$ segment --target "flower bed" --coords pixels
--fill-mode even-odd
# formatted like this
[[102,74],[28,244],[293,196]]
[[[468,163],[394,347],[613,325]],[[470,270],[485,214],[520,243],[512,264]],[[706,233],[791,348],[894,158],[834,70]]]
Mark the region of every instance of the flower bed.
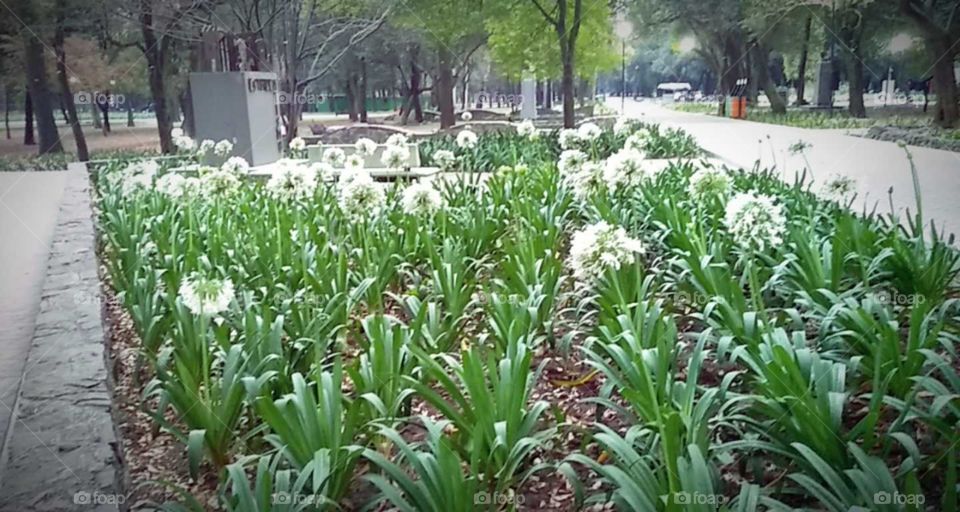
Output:
[[[164,165],[113,163],[97,173],[105,272],[133,325],[142,369],[142,407],[163,434],[179,439],[188,471],[202,482],[219,481],[216,504],[177,496],[190,509],[258,510],[396,508],[402,510],[569,510],[584,504],[629,510],[897,508],[900,499],[946,508],[955,501],[960,384],[956,358],[958,254],[943,242],[921,234],[922,218],[904,230],[896,220],[860,216],[811,193],[806,183],[784,184],[775,175],[702,167],[686,134],[620,121],[612,132],[590,125],[556,134],[530,130],[422,143],[426,162],[441,149],[448,169],[497,171],[482,183],[468,177],[408,185],[374,183],[359,170],[328,184],[306,169],[292,169],[266,184],[243,182],[230,170],[210,170],[190,183],[164,177]],[[644,165],[649,157],[685,157],[666,167]]]

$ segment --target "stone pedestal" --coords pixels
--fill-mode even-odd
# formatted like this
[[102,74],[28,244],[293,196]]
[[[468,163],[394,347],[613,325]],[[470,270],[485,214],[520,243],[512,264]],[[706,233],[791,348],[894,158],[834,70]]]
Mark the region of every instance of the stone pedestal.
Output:
[[277,111],[277,75],[270,72],[203,72],[189,74],[197,140],[210,139],[216,141],[227,139],[234,143],[233,155],[243,157],[253,166],[275,162],[280,156],[279,118]]
[[536,97],[536,82],[534,78],[530,77],[526,77],[522,80],[521,87],[521,118],[525,120],[532,120],[537,118]]
[[816,106],[821,107],[833,107],[834,71],[834,66],[831,58],[827,57],[821,61],[818,71],[817,89],[816,100]]

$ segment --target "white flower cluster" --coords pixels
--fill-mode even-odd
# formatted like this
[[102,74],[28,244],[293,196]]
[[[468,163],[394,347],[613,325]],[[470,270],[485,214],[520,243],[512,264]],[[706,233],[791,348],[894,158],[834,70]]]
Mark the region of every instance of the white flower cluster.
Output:
[[324,162],[334,167],[343,167],[346,158],[346,155],[343,149],[336,147],[332,147],[325,150],[322,157]]
[[228,309],[230,304],[234,297],[234,285],[230,279],[222,279],[208,278],[198,274],[194,274],[182,280],[179,290],[179,296],[183,304],[193,313],[197,315],[216,315]]
[[208,139],[204,139],[200,144],[197,150],[199,155],[205,155],[209,154],[213,150],[215,146],[215,141]]
[[522,137],[530,139],[534,139],[538,137],[539,133],[534,123],[530,120],[525,120],[520,123],[515,125],[516,130],[518,134]]
[[[316,162],[310,164],[308,167],[310,172],[314,177],[318,184],[322,181],[325,182],[333,181],[336,177],[337,171],[327,163],[323,162]],[[350,174],[350,172],[341,172],[341,180],[346,176]],[[345,168],[345,171],[350,171],[353,169]]]
[[856,191],[857,183],[855,179],[849,176],[837,174],[824,184],[821,191],[821,195],[828,200],[842,202],[847,201],[850,197]]
[[624,144],[624,148],[644,152],[646,148],[647,143],[650,133],[647,129],[642,129],[635,132],[628,136]]
[[633,264],[637,253],[643,253],[643,246],[641,242],[628,236],[624,229],[601,221],[576,232],[572,237],[568,264],[572,270],[575,278],[579,283],[590,286],[609,269],[618,269],[625,265]]
[[219,168],[214,168],[200,171],[200,191],[204,197],[210,199],[223,196],[228,196],[234,193],[240,188],[241,182],[237,175],[232,172]]
[[586,122],[576,129],[562,129],[558,134],[558,139],[561,149],[565,150],[578,148],[583,143],[590,143],[597,139],[602,133],[602,129],[594,123],[590,122]]
[[354,146],[355,150],[355,154],[362,157],[371,156],[376,152],[377,147],[377,143],[372,140],[368,138],[360,138],[355,142]]
[[459,148],[464,149],[472,149],[476,147],[478,140],[477,134],[472,131],[465,129],[458,133],[456,139],[456,143]]
[[469,111],[464,111],[461,115],[461,119],[466,122],[470,122],[473,118],[473,114]]
[[153,185],[153,181],[159,170],[159,166],[155,160],[142,160],[128,165],[121,171],[112,175],[108,176],[108,181],[114,186],[119,185],[122,193],[128,196],[143,190],[149,189]]
[[175,172],[169,172],[156,180],[156,190],[160,193],[172,198],[188,197],[196,195],[200,190],[200,179],[193,177],[187,177]]
[[299,153],[306,149],[306,143],[304,139],[298,136],[294,138],[290,141],[288,146],[290,150]]
[[644,179],[651,176],[643,164],[644,160],[644,154],[634,149],[624,148],[609,157],[604,164],[604,180],[611,191],[623,188],[633,187],[641,184]]
[[183,133],[182,129],[177,128],[171,131],[172,142],[179,152],[193,152],[196,148],[196,142],[191,138],[187,136]]
[[598,138],[602,133],[602,129],[597,124],[590,122],[585,122],[577,130],[577,136],[579,140],[586,142],[591,142]]
[[613,130],[616,135],[622,135],[630,133],[634,130],[635,125],[637,121],[627,117],[621,116],[616,119],[614,125]]
[[404,211],[411,215],[429,215],[443,206],[443,199],[439,191],[434,188],[429,182],[419,182],[410,185],[404,189],[401,200],[401,204]]
[[354,171],[363,169],[365,166],[365,161],[364,156],[357,153],[355,153],[346,157],[344,164],[344,169],[348,171]]
[[385,194],[381,186],[375,182],[367,172],[362,170],[352,173],[352,179],[340,182],[339,195],[339,205],[344,214],[352,220],[360,220],[378,215],[384,206]]
[[408,144],[408,138],[406,134],[400,133],[396,133],[389,136],[385,143],[386,145],[391,146],[402,146]]
[[435,164],[444,170],[449,170],[455,165],[457,160],[455,155],[452,151],[440,149],[440,150],[435,151],[432,157]]
[[697,170],[689,179],[688,191],[691,197],[696,200],[705,200],[714,197],[725,197],[730,192],[732,185],[732,180],[724,170],[712,167]]
[[235,156],[228,158],[221,166],[221,170],[232,173],[238,176],[245,176],[249,170],[249,163],[242,157]]
[[308,167],[287,161],[281,163],[266,184],[267,191],[276,198],[284,200],[297,200],[312,197],[317,185],[317,176],[312,167]]
[[234,146],[232,142],[228,140],[224,139],[216,143],[213,148],[213,152],[216,156],[221,157],[225,157],[231,153]]
[[405,143],[401,145],[388,144],[385,148],[381,157],[381,163],[387,167],[396,169],[404,167],[408,162],[410,158],[410,152],[409,147]]
[[748,192],[738,194],[731,199],[727,205],[724,221],[725,226],[735,242],[742,247],[761,250],[781,244],[783,235],[786,229],[786,219],[782,205],[778,203],[770,196]]

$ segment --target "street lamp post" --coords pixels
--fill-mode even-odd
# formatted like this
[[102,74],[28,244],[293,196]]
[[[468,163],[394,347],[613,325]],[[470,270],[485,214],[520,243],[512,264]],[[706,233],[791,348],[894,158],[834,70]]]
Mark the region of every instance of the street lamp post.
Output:
[[621,41],[621,115],[625,115],[625,102],[626,88],[625,75],[626,53],[626,41],[631,36],[633,27],[629,20],[628,21],[622,14],[618,19],[615,25],[615,32],[617,36]]

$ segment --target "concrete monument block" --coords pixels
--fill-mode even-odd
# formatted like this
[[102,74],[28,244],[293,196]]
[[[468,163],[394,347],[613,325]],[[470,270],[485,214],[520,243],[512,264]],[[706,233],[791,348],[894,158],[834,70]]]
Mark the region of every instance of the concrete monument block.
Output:
[[211,139],[215,141],[226,139],[234,143],[233,155],[243,157],[253,166],[275,162],[280,156],[279,118],[277,111],[277,75],[269,72],[202,72],[189,75],[197,140]]
[[537,118],[536,97],[536,80],[531,77],[526,77],[522,80],[521,87],[521,118],[525,120],[532,120]]

